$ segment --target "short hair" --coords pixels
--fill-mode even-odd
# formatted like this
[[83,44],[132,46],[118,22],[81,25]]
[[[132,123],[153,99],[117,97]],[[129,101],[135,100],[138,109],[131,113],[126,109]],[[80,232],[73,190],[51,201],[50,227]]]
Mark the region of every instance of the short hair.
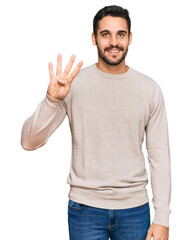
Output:
[[98,24],[99,20],[100,20],[106,16],[120,17],[124,18],[127,22],[128,30],[128,36],[130,35],[131,27],[131,20],[129,16],[129,12],[128,10],[123,8],[119,6],[113,5],[109,5],[111,6],[106,6],[98,11],[95,16],[93,20],[93,31],[96,37],[97,35],[97,31],[99,26]]

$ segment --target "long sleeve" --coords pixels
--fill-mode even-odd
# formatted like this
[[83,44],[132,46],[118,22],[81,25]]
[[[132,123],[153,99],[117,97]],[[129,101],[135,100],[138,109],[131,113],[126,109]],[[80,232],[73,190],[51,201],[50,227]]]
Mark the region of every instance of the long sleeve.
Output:
[[46,95],[46,96],[39,104],[36,110],[33,114],[32,116],[25,120],[25,121],[22,128],[21,137],[21,143],[22,147],[26,150],[34,150],[44,145],[48,140],[51,135],[63,121],[66,115],[66,106],[64,102],[65,101],[58,100],[51,97],[47,94]]
[[151,105],[151,109],[148,123],[146,127],[146,147],[148,155],[150,175],[151,175],[151,180],[152,192],[153,196],[152,201],[154,207],[155,213],[153,223],[169,227],[169,215],[171,212],[170,208],[171,192],[171,165],[169,143],[168,126],[164,98],[161,89],[158,84],[156,84],[153,95]]

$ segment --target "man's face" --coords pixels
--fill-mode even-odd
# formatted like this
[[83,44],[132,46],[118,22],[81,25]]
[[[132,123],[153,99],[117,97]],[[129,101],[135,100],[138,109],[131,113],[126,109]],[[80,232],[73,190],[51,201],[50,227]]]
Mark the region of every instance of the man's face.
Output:
[[124,60],[126,56],[128,51],[128,46],[130,45],[132,36],[131,33],[129,38],[128,35],[128,29],[126,20],[124,18],[118,17],[106,16],[98,22],[99,27],[97,31],[97,36],[96,38],[94,34],[92,34],[93,45],[97,45],[98,53],[100,60],[103,61],[108,64],[114,66],[119,64]]

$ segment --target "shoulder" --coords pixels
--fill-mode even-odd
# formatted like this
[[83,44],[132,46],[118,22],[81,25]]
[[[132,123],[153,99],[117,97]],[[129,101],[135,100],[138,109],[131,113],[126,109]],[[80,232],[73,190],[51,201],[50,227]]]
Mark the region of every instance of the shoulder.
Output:
[[76,76],[72,81],[72,84],[71,85],[72,89],[80,86],[87,80],[85,79],[89,79],[92,72],[91,69],[92,69],[92,65],[85,67],[80,69],[80,70]]
[[139,85],[140,85],[147,91],[154,93],[156,91],[161,91],[161,88],[158,82],[151,77],[145,74],[140,72],[141,71],[136,70],[133,68],[131,68],[132,78],[136,81],[137,81]]
[[81,68],[77,76],[75,77],[84,77],[92,73],[93,65],[93,64],[86,67]]
[[145,84],[153,86],[159,85],[153,78],[145,74],[140,72],[141,71],[136,70],[133,68],[131,68],[131,70],[133,78],[138,79],[138,80],[143,82]]

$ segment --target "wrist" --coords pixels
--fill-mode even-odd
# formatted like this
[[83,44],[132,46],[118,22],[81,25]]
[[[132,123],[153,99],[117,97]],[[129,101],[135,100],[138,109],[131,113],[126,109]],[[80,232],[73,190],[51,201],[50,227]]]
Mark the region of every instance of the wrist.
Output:
[[50,95],[47,91],[46,96],[51,102],[55,102],[55,103],[59,102],[63,101],[62,100],[55,97],[51,95]]

